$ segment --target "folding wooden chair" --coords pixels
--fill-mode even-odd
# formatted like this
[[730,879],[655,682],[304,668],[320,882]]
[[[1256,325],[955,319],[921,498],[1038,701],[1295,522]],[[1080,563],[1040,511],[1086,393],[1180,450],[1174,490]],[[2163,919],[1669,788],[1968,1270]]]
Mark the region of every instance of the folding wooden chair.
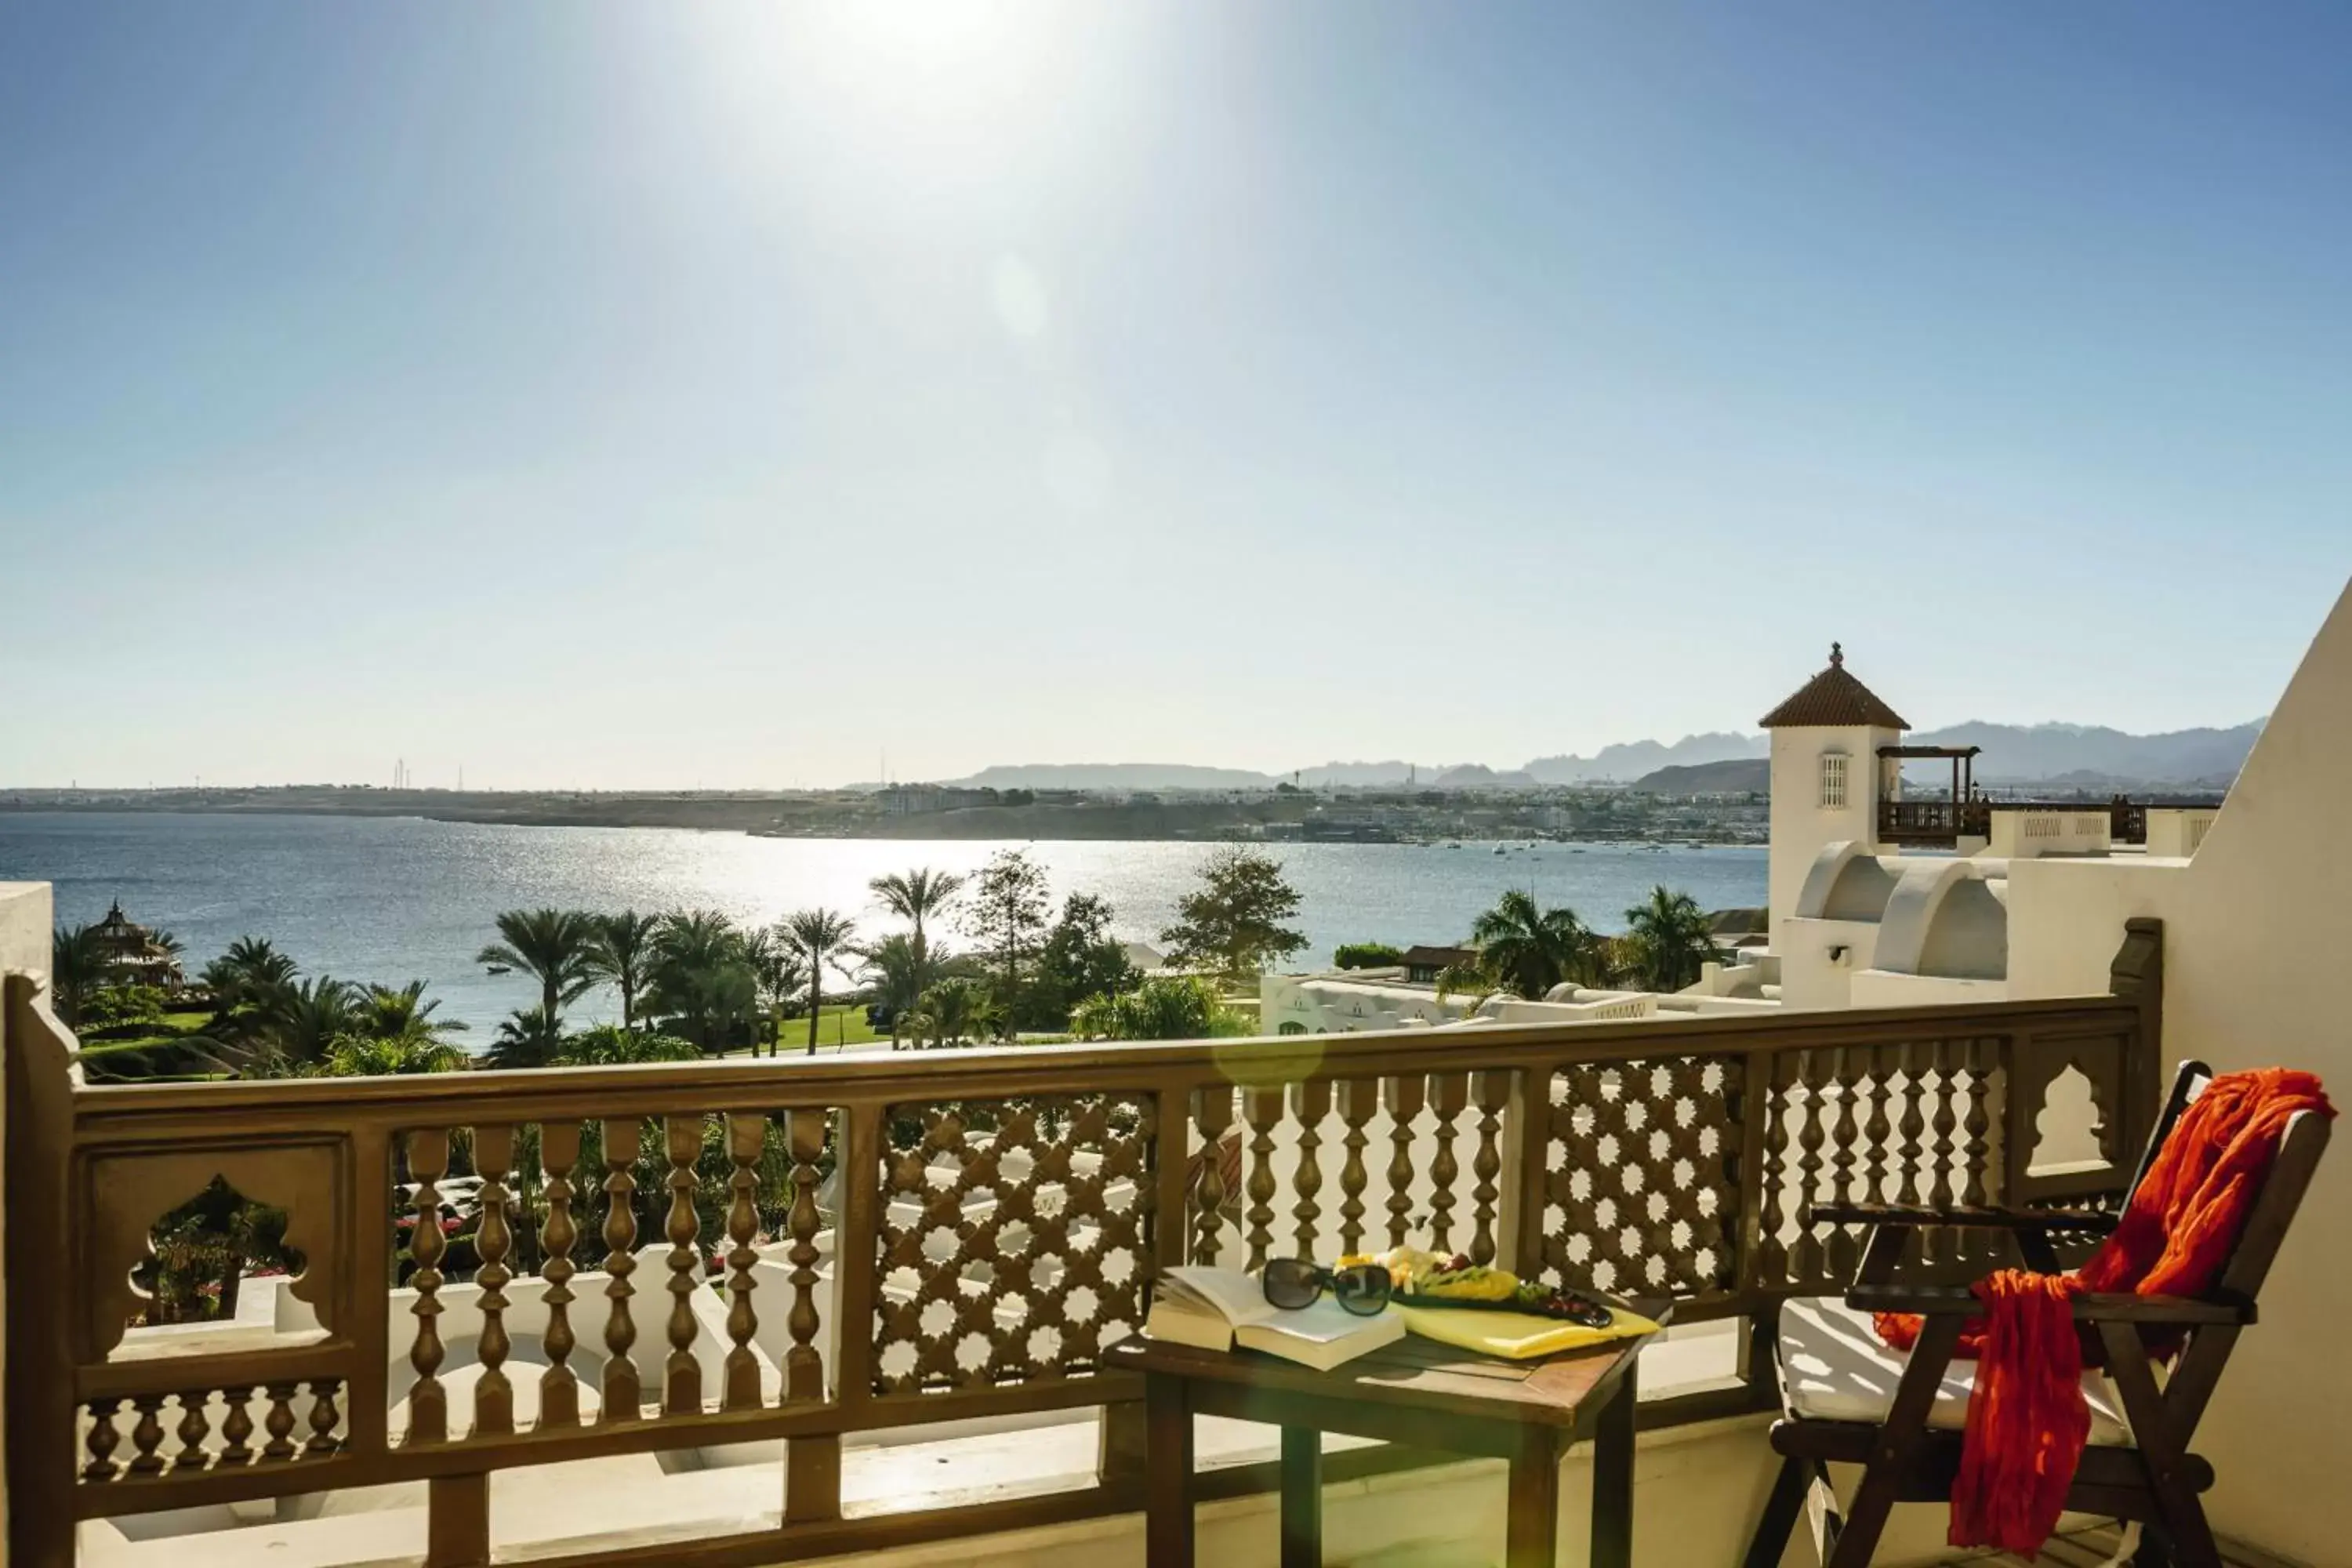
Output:
[[[1785,1460],[1746,1558],[1747,1568],[1775,1568],[1809,1502],[1825,1568],[1862,1568],[1870,1562],[1895,1502],[1949,1500],[1975,1365],[1952,1356],[1964,1323],[1979,1306],[1967,1288],[1895,1285],[1892,1278],[1912,1230],[1942,1224],[2006,1231],[2030,1269],[2053,1274],[2060,1267],[2052,1236],[2112,1231],[2118,1212],[1843,1204],[1812,1205],[1816,1222],[1872,1226],[1853,1287],[1842,1298],[1795,1299],[1783,1303],[1777,1342],[1784,1416],[1771,1427],[1770,1443]],[[2097,1334],[2106,1366],[2084,1374],[2093,1426],[2066,1508],[2147,1526],[2136,1564],[2223,1568],[2199,1497],[2213,1484],[2212,1467],[2189,1447],[2241,1331],[2255,1321],[2255,1300],[2330,1136],[2326,1117],[2295,1116],[2217,1289],[2197,1298],[2100,1294],[2077,1297],[2074,1315]],[[2213,1075],[2203,1063],[2185,1062],[2132,1181],[2135,1190],[2186,1107]],[[1922,1313],[1923,1328],[1908,1356],[1878,1342],[1869,1318],[1875,1311]],[[2144,1336],[2187,1332],[2170,1377],[2159,1388]],[[1825,1466],[1833,1461],[1864,1466],[1862,1479],[1841,1519]]]

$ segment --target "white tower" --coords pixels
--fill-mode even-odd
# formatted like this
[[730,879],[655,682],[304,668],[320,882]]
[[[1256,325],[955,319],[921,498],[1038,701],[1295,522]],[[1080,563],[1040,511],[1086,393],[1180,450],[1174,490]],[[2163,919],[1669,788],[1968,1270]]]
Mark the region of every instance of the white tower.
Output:
[[1769,889],[1769,930],[1775,949],[1781,950],[1781,923],[1790,916],[1814,859],[1825,846],[1843,840],[1875,846],[1879,836],[1879,803],[1894,795],[1896,761],[1879,757],[1881,748],[1898,744],[1908,723],[1844,668],[1842,646],[1832,643],[1829,665],[1759,722],[1770,732],[1770,828]]

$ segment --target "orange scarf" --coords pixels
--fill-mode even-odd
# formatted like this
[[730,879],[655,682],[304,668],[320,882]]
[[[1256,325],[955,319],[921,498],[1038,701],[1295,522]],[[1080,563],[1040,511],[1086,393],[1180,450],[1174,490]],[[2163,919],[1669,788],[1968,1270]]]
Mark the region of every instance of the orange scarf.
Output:
[[[2274,1068],[2217,1076],[2177,1121],[2113,1233],[2074,1276],[2043,1276],[2020,1269],[2000,1271],[1974,1286],[1986,1312],[1965,1328],[1957,1355],[1979,1360],[1951,1503],[1950,1545],[1991,1547],[2030,1557],[2037,1553],[2057,1522],[2088,1435],[2090,1415],[2080,1385],[2087,1342],[2095,1358],[2097,1345],[2073,1323],[2072,1299],[2083,1292],[2196,1296],[2216,1285],[2260,1191],[2290,1118],[2302,1111],[2336,1114],[2315,1075]],[[1907,1350],[1916,1342],[1921,1321],[1916,1315],[1882,1313],[1874,1321],[1879,1336],[1893,1348]],[[2177,1337],[2151,1349],[2168,1356],[2179,1347]]]

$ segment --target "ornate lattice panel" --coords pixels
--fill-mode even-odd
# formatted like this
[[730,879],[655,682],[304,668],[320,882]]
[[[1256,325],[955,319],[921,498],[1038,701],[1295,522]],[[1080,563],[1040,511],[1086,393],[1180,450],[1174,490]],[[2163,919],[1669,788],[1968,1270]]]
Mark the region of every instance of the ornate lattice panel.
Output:
[[874,1343],[877,1394],[908,1394],[1088,1375],[1096,1371],[1101,1346],[1142,1325],[1151,1274],[1154,1106],[1150,1097],[1086,1096],[893,1107],[883,1163],[879,1271]]
[[1727,1293],[1737,1286],[1738,1155],[1740,1138],[1742,1063],[1738,1058],[1683,1057],[1640,1062],[1570,1066],[1554,1074],[1550,1093],[1544,1268],[1554,1282],[1625,1293],[1666,1293],[1688,1300]]

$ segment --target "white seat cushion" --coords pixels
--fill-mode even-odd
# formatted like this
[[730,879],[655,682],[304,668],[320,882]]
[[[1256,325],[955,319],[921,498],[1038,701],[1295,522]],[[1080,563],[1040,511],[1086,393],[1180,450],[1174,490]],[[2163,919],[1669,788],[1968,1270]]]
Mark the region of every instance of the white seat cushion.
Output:
[[[1889,1349],[1875,1336],[1869,1315],[1852,1309],[1834,1297],[1788,1300],[1781,1308],[1778,1339],[1784,1406],[1792,1418],[1877,1424],[1885,1418],[1907,1361],[1907,1353]],[[2090,1444],[2101,1446],[2128,1446],[2132,1439],[2118,1399],[2102,1371],[2085,1369],[2082,1383],[2091,1415]],[[1976,1367],[1974,1360],[1954,1360],[1948,1368],[1927,1418],[1930,1428],[1963,1429]]]

